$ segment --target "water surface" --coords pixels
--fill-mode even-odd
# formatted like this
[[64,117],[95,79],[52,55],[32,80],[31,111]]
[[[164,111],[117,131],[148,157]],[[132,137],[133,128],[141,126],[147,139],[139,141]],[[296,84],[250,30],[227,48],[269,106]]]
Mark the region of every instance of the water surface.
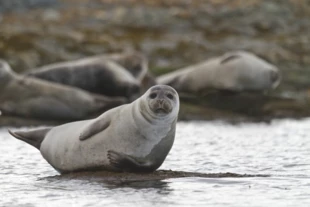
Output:
[[119,184],[108,183],[94,179],[85,180],[61,178],[58,174],[41,156],[35,148],[11,137],[4,128],[0,129],[0,181],[1,185],[0,194],[0,206],[67,206],[204,206],[225,206],[247,207],[252,206],[293,207],[310,206],[310,119],[303,120],[283,120],[270,123],[247,123],[234,125],[222,122],[178,122],[175,145],[160,169],[166,169],[209,173],[228,172],[243,174],[267,174],[271,177],[237,178],[181,178],[147,182],[131,182]]

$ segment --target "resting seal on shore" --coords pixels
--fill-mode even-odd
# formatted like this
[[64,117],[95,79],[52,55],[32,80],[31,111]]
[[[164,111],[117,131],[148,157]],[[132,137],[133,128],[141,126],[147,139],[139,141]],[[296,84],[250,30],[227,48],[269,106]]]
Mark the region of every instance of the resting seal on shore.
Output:
[[97,115],[109,109],[125,103],[124,99],[119,97],[111,98],[97,95],[93,95],[83,90],[46,81],[38,79],[19,75],[13,72],[8,64],[4,61],[0,59],[0,109],[4,115],[22,116],[22,117],[43,119],[56,120],[74,120],[83,119],[93,115]]
[[64,173],[76,171],[99,170],[121,171],[132,172],[151,172],[157,169],[162,164],[169,152],[174,142],[176,123],[179,110],[179,98],[177,92],[169,86],[161,85],[157,85],[152,87],[142,96],[130,104],[123,105],[105,112],[97,118],[89,120],[74,122],[50,128],[45,128],[29,131],[21,131],[11,132],[10,130],[11,135],[39,149],[43,157],[60,173]]
[[25,75],[31,76],[49,81],[80,88],[93,93],[100,94],[108,96],[122,96],[130,99],[139,95],[140,90],[140,86],[139,81],[134,78],[129,71],[128,71],[120,65],[113,61],[107,59],[101,58],[91,57],[77,60],[58,63],[48,65],[38,68],[34,69]]
[[265,91],[277,87],[280,82],[280,71],[273,65],[272,65],[251,53],[243,51],[235,51],[227,53],[222,56],[208,60],[204,62],[175,71],[158,77],[157,80],[159,84],[166,84],[175,88],[178,92],[197,93],[203,93],[210,89],[214,89],[238,92],[245,91]]
[[119,53],[102,55],[94,56],[101,59],[108,59],[114,61],[119,64],[125,68],[139,81],[141,89],[143,93],[152,86],[156,85],[156,78],[149,72],[148,65],[148,60],[146,56],[143,53],[129,50],[121,53]]
[[147,75],[148,71],[148,62],[147,58],[141,53],[139,52],[129,51],[125,51],[127,52],[120,53],[116,53],[99,55],[89,58],[99,59],[103,60],[104,59],[112,60],[120,65],[130,72],[137,80],[141,82],[143,78]]

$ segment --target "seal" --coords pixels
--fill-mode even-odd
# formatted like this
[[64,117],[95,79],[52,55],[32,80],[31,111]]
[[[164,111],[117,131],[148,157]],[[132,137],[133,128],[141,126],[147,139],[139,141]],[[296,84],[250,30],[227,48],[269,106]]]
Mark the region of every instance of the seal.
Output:
[[140,90],[140,82],[132,76],[131,73],[120,65],[106,58],[91,57],[77,60],[57,63],[43,66],[32,70],[26,73],[26,75],[50,81],[79,88],[94,93],[109,96],[121,96],[130,99],[135,96],[135,97],[139,96]]
[[160,84],[166,84],[175,88],[178,92],[193,93],[204,93],[209,90],[213,89],[236,92],[249,91],[265,91],[276,88],[280,84],[281,76],[278,68],[253,54],[245,51],[233,51],[223,55],[192,66],[187,67],[158,77],[156,81]]
[[9,115],[33,118],[55,120],[78,120],[83,119],[100,114],[109,109],[120,105],[126,102],[125,98],[113,97],[109,97],[94,95],[80,89],[49,82],[34,78],[22,76],[14,73],[6,61],[0,59],[0,109],[4,115]]
[[163,85],[157,85],[150,88],[147,92],[130,104],[123,105],[110,110],[104,113],[95,119],[73,122],[51,128],[42,128],[29,131],[24,131],[8,132],[13,136],[39,149],[42,155],[55,169],[61,173],[65,173],[77,171],[100,170],[132,172],[151,172],[160,167],[172,147],[174,141],[176,125],[179,109],[179,97],[176,91],[172,87]]
[[148,60],[146,56],[143,53],[129,49],[129,50],[125,51],[121,53],[109,54],[98,55],[97,58],[102,59],[108,59],[113,61],[119,64],[129,71],[138,81],[140,84],[140,89],[143,93],[149,89],[152,86],[156,85],[156,79],[153,75],[149,70],[148,64]]
[[121,53],[103,54],[91,57],[93,58],[97,58],[103,60],[103,59],[107,59],[116,62],[127,70],[140,82],[142,82],[148,72],[148,61],[145,55],[144,55],[140,52],[130,50]]

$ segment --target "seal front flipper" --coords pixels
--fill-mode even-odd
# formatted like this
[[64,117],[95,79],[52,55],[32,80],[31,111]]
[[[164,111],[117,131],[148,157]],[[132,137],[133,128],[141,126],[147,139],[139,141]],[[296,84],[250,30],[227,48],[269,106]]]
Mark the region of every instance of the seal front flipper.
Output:
[[80,141],[85,140],[98,133],[106,129],[110,124],[110,119],[105,118],[105,119],[98,118],[93,121],[84,129],[82,131],[79,137]]
[[108,158],[110,162],[111,165],[121,171],[126,172],[135,172],[137,173],[142,172],[146,173],[147,172],[152,172],[156,170],[158,168],[151,163],[152,162],[142,161],[137,161],[139,160],[131,156],[121,153],[117,152],[113,150],[109,150],[108,153]]
[[48,127],[50,128],[45,128],[37,129],[29,131],[19,131],[13,132],[10,130],[8,130],[9,133],[16,138],[25,142],[37,148],[38,149],[40,149],[41,144],[44,139],[46,135],[52,128],[53,127]]

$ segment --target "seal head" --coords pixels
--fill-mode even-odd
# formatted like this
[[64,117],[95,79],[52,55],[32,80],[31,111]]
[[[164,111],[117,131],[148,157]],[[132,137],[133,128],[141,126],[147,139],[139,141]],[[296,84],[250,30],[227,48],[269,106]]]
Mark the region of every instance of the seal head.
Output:
[[165,85],[157,85],[152,87],[141,97],[140,106],[140,111],[143,117],[149,122],[155,122],[162,121],[162,119],[169,119],[173,117],[175,118],[177,116],[179,109],[179,98],[178,94],[172,87]]
[[168,114],[172,111],[174,104],[175,106],[176,98],[176,92],[165,86],[157,86],[152,88],[151,87],[150,93],[148,97],[148,102],[150,110],[154,113],[161,116],[162,115],[163,116]]

